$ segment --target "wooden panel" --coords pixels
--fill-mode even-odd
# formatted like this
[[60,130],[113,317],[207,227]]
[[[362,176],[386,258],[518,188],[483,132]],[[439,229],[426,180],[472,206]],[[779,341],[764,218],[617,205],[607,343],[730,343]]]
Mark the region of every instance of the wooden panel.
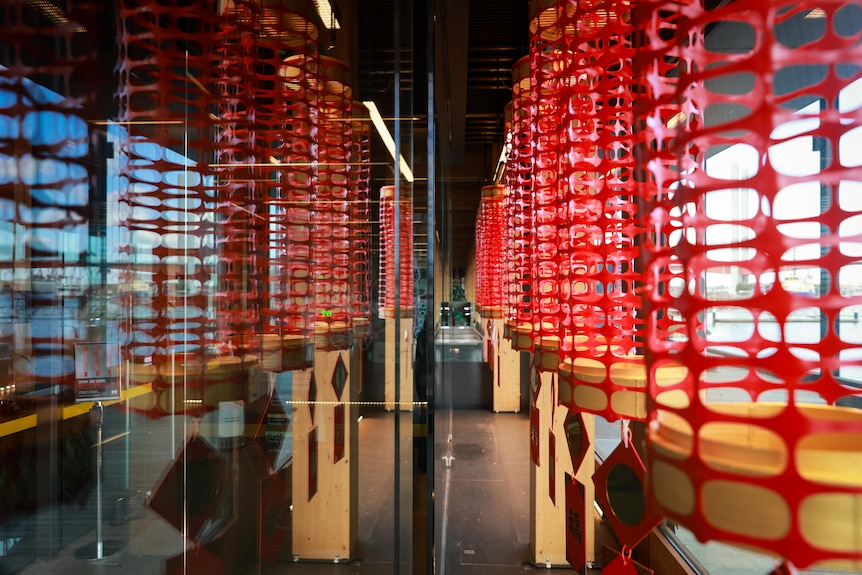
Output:
[[[402,318],[400,322],[401,334],[399,352],[400,382],[401,394],[400,392],[401,411],[408,411],[412,410],[413,392],[413,372],[412,349],[413,345],[412,326],[413,318]],[[395,319],[386,318],[385,323],[385,393],[386,411],[392,411],[395,407],[395,363],[394,359],[395,347]]]
[[[357,525],[356,487],[358,480],[358,453],[355,442],[357,410],[350,400],[355,398],[354,384],[352,380],[350,351],[344,350],[315,353],[313,370],[316,382],[316,402],[313,412],[304,401],[308,398],[311,370],[294,372],[293,449],[293,533],[292,548],[301,560],[347,561],[356,547]],[[339,356],[348,370],[347,378],[341,400],[345,403],[344,457],[335,463],[335,408],[338,398],[331,382]],[[309,441],[316,437],[316,491],[309,483]]]
[[[518,412],[520,408],[520,377],[521,373],[520,366],[520,352],[512,348],[511,341],[502,337],[504,321],[496,318],[493,322],[495,329],[496,341],[493,348],[496,352],[491,359],[494,363],[492,367],[494,372],[493,389],[493,411],[498,412]],[[486,334],[487,338],[492,334]]]
[[[549,560],[552,566],[568,565],[566,558],[564,482],[566,473],[576,476],[585,486],[585,501],[594,501],[595,493],[591,477],[595,468],[594,437],[594,417],[584,413],[585,432],[590,436],[590,446],[578,474],[574,474],[565,436],[565,420],[568,413],[566,407],[554,406],[556,381],[556,374],[546,372],[541,374],[542,384],[536,404],[540,415],[540,465],[530,464],[530,495],[531,499],[530,528],[530,545],[531,559],[537,566],[545,566]],[[555,464],[555,485],[556,503],[551,499],[549,473],[549,432],[552,422],[556,445]],[[588,561],[595,561],[595,526],[592,521],[586,524],[586,547],[588,551]]]

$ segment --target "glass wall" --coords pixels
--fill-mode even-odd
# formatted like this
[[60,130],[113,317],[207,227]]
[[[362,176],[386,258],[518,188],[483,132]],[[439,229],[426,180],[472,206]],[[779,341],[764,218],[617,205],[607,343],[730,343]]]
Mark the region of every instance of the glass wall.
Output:
[[[318,564],[350,562],[369,574],[423,571],[428,561],[425,504],[428,494],[427,375],[434,368],[424,344],[433,325],[428,251],[426,173],[404,171],[389,153],[384,131],[395,137],[394,153],[410,166],[426,165],[424,61],[425,8],[396,2],[372,12],[357,1],[325,3],[326,13],[309,0],[145,0],[36,2],[11,0],[0,6],[0,496],[0,573],[89,573],[105,564],[132,567],[136,573],[304,573]],[[391,246],[381,242],[381,190],[388,186],[403,206]],[[386,314],[377,291],[397,285],[394,313]],[[373,73],[358,62],[380,53]],[[376,27],[384,32],[363,41],[358,32]]]

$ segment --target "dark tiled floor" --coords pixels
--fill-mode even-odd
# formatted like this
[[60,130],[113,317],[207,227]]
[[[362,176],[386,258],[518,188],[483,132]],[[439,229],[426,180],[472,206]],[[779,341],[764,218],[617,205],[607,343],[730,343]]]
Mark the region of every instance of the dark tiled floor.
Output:
[[[496,414],[486,411],[459,410],[452,413],[451,444],[452,466],[447,468],[442,458],[450,451],[448,412],[437,418],[435,486],[436,566],[439,575],[514,575],[534,571],[535,567],[525,564],[529,539],[529,496],[528,416],[521,414]],[[294,562],[287,545],[278,562],[263,568],[251,564],[238,575],[391,575],[395,575],[393,546],[395,538],[394,442],[392,413],[374,412],[366,415],[360,425],[358,558],[346,563]],[[12,562],[0,560],[0,574],[19,573],[23,575],[84,574],[148,575],[162,573],[165,557],[176,553],[173,530],[151,512],[143,511],[132,516],[127,524],[120,527],[106,525],[105,538],[126,540],[125,550],[115,560],[93,563],[76,559],[75,552],[95,538],[94,529],[75,538],[50,561],[35,560],[14,568]],[[413,494],[412,443],[401,445],[401,534],[402,549],[400,573],[411,573],[411,510]],[[402,422],[402,429],[411,430],[409,419]],[[91,524],[89,512],[82,508],[83,516]],[[205,571],[205,575],[217,575],[211,571]]]

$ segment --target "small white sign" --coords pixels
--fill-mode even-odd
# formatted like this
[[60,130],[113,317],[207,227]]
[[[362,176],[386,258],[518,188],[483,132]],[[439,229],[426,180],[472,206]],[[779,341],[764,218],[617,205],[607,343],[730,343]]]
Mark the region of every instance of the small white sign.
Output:
[[238,444],[237,438],[243,437],[244,415],[244,406],[242,401],[227,401],[219,403],[218,416],[218,442],[220,448],[226,448]]

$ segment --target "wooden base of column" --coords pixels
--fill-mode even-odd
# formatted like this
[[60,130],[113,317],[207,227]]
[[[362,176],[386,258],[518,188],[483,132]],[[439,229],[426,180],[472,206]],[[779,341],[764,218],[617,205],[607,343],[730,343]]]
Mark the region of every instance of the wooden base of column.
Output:
[[[411,318],[403,318],[400,322],[400,339],[398,348],[400,383],[400,404],[399,411],[410,411],[414,400],[413,367],[413,340],[412,327],[413,323]],[[396,343],[395,320],[390,318],[385,319],[385,409],[390,412],[396,408],[395,379],[395,363]]]
[[493,329],[491,333],[486,333],[486,337],[490,337],[494,339],[492,348],[493,352],[489,359],[493,373],[493,411],[498,412],[519,412],[521,400],[520,395],[520,356],[521,352],[513,348],[511,340],[503,338],[504,323],[503,319],[493,319],[492,323]]
[[[588,434],[590,444],[578,473],[574,474],[566,437],[565,421],[569,411],[563,406],[554,406],[555,399],[552,378],[558,377],[553,372],[540,373],[542,384],[535,404],[539,412],[539,465],[530,462],[530,550],[532,562],[539,567],[568,565],[566,555],[565,474],[574,475],[585,487],[585,498],[589,511],[595,498],[592,476],[595,469],[594,432],[594,417],[589,414],[583,414],[585,428],[583,432]],[[586,547],[589,561],[595,561],[595,526],[593,522],[586,522]],[[551,453],[549,449],[551,430],[554,436],[555,453]],[[552,458],[554,474],[552,483],[550,468]]]
[[[295,371],[293,377],[293,408],[292,549],[297,560],[321,560],[339,562],[349,560],[356,553],[358,525],[358,452],[357,447],[358,427],[355,401],[361,373],[351,374],[351,367],[358,364],[350,353],[360,353],[355,346],[352,350],[326,351],[314,352],[313,370]],[[344,387],[340,399],[333,384],[333,378],[342,378]],[[307,403],[313,373],[315,390],[311,395],[312,401]]]

